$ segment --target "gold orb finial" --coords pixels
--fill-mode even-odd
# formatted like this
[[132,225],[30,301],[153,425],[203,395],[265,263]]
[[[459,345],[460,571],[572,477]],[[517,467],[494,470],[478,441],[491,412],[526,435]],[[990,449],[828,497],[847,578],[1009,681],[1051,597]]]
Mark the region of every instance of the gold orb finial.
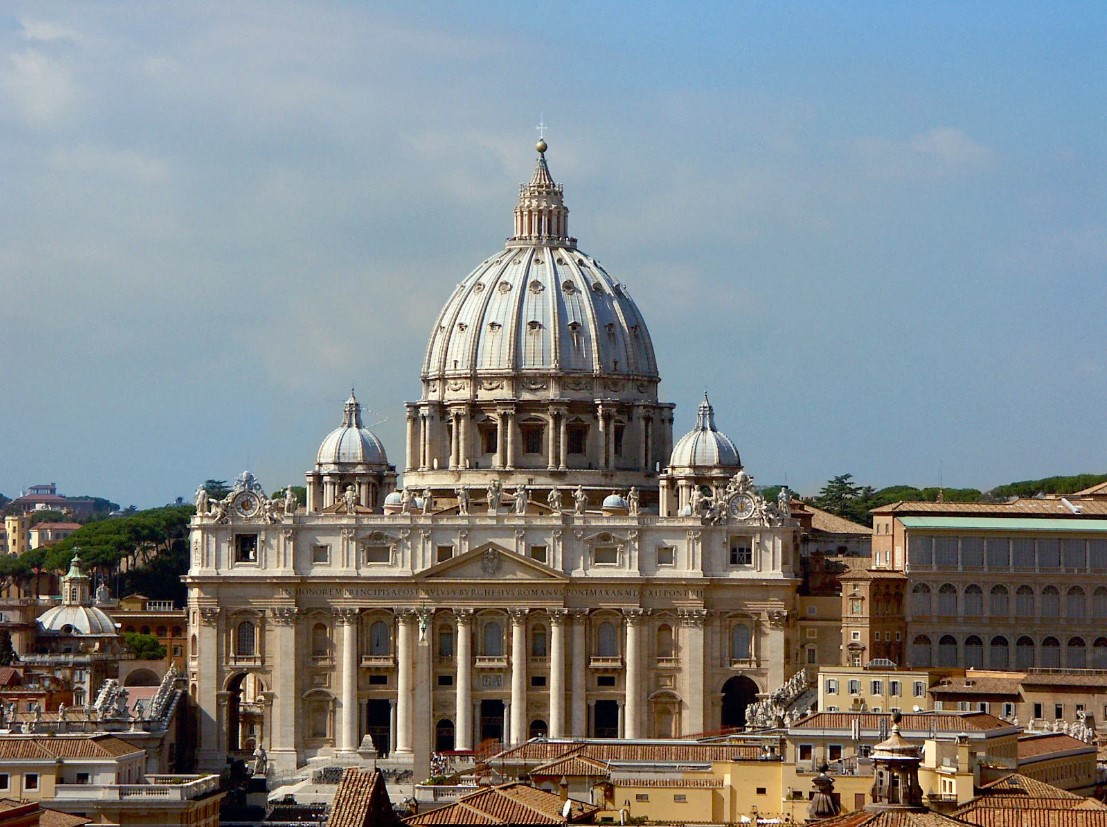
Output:
[[536,145],[537,152],[544,154],[548,147],[547,143],[544,139],[540,138]]

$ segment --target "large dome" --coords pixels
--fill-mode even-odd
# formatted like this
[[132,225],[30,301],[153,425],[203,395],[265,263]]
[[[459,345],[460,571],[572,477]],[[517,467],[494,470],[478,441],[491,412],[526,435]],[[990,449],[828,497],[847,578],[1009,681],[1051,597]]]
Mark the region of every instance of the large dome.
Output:
[[354,466],[371,466],[376,467],[387,466],[387,458],[383,444],[373,432],[363,426],[361,416],[361,407],[352,391],[344,406],[342,424],[326,436],[319,448],[316,462],[318,467],[325,472],[331,470],[347,470]]
[[567,211],[562,200],[562,187],[553,181],[544,156],[545,143],[540,143],[535,173],[530,183],[522,186],[515,218],[515,233],[502,251],[486,259],[460,283],[436,320],[423,365],[424,381],[477,376],[511,376],[519,374],[597,376],[626,380],[645,380],[652,388],[659,379],[652,343],[644,321],[625,285],[607,272],[594,258],[579,250],[567,231]]
[[717,430],[714,420],[714,412],[706,394],[697,411],[697,420],[694,428],[679,439],[673,450],[670,460],[670,469],[736,469],[741,467],[741,460],[736,446],[727,435]]

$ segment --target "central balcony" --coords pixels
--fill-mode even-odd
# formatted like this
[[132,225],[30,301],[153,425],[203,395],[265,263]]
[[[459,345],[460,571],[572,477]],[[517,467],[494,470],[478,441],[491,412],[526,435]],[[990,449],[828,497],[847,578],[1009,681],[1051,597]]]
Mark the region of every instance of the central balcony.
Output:
[[613,671],[621,670],[623,666],[623,658],[620,656],[591,656],[589,663],[590,669]]

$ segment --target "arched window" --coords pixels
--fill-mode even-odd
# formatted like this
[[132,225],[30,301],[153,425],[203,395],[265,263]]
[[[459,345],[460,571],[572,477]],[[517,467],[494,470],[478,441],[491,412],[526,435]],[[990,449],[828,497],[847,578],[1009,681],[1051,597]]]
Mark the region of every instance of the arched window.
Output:
[[483,626],[482,633],[482,655],[489,657],[503,657],[503,630],[500,624],[496,621],[489,621]]
[[938,645],[938,666],[957,666],[957,646],[956,639],[951,635],[943,635],[940,639]]
[[983,642],[981,638],[975,635],[971,635],[965,639],[964,646],[964,667],[982,669],[984,665],[984,651]]
[[198,657],[198,640],[197,635],[193,634],[190,638],[190,657],[194,658]]
[[312,636],[311,653],[313,657],[326,657],[329,653],[329,636],[326,624],[322,623],[315,623],[312,628]]
[[744,624],[736,624],[732,627],[731,634],[731,658],[737,660],[748,660],[750,657],[750,632],[749,627]]
[[1060,643],[1056,638],[1051,636],[1044,639],[1042,643],[1041,652],[1041,666],[1045,668],[1060,668],[1061,662],[1061,650]]
[[609,621],[603,621],[598,628],[597,653],[599,657],[618,657],[619,652],[616,631],[614,624]]
[[1070,619],[1083,619],[1086,614],[1086,600],[1084,590],[1078,586],[1073,586],[1067,591],[1066,598],[1065,616]]
[[253,657],[256,653],[256,627],[251,621],[243,621],[237,625],[235,637],[235,655],[243,657]]
[[993,617],[1006,617],[1009,613],[1009,592],[1006,586],[1000,585],[995,585],[990,591],[990,599],[989,614]]
[[947,583],[939,587],[937,614],[945,616],[953,616],[957,615],[957,588],[951,584]]
[[656,640],[657,656],[660,658],[672,658],[674,655],[674,644],[672,628],[668,624],[663,624],[657,629]]
[[925,635],[919,635],[914,638],[911,647],[911,665],[917,667],[927,667],[931,666],[932,658],[932,646],[930,638]]
[[1099,669],[1107,669],[1107,638],[1101,637],[1095,640],[1092,648],[1093,652],[1092,657],[1092,668]]
[[964,615],[967,616],[977,617],[983,615],[983,591],[979,585],[971,584],[965,588],[964,597]]
[[532,738],[546,737],[548,734],[548,728],[547,723],[543,720],[537,719],[532,721],[529,726],[528,733],[529,738],[534,739]]
[[547,636],[545,627],[541,626],[537,626],[532,630],[531,637],[531,656],[535,658],[543,658],[547,656]]
[[1054,586],[1046,586],[1041,593],[1041,616],[1054,618],[1060,616],[1060,594],[1058,589]]
[[917,616],[927,616],[931,614],[931,591],[928,585],[923,582],[914,586],[912,593],[912,598],[911,603],[912,613]]
[[441,719],[436,723],[435,732],[435,751],[440,753],[450,751],[455,748],[455,730],[453,722],[448,719]]
[[989,665],[990,669],[1005,670],[1009,669],[1010,661],[1009,644],[1007,638],[1003,636],[996,636],[991,639],[989,649]]
[[391,652],[391,637],[389,625],[382,620],[376,620],[370,625],[369,634],[369,656],[388,656]]
[[1035,608],[1034,591],[1029,585],[1021,585],[1016,592],[1016,614],[1023,618],[1029,619],[1035,616]]
[[1100,587],[1096,588],[1093,594],[1092,601],[1092,612],[1094,619],[1099,620],[1107,619],[1107,587]]
[[157,637],[162,638],[167,637],[167,627],[163,626],[157,626],[155,633]]
[[1066,666],[1071,669],[1082,669],[1086,668],[1087,662],[1085,641],[1079,637],[1073,637],[1068,641],[1067,648],[1067,659]]
[[181,626],[172,626],[172,636],[178,638],[179,638],[183,635],[183,631]]
[[1022,670],[1032,668],[1035,661],[1035,645],[1033,640],[1027,636],[1020,636],[1016,643],[1016,669]]

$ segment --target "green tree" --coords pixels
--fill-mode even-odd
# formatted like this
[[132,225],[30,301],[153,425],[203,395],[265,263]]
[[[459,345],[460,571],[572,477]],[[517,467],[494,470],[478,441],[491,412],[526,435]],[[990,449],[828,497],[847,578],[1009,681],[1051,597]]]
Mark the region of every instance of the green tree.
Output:
[[208,479],[202,485],[208,494],[209,498],[214,499],[222,499],[229,493],[231,489],[226,480],[220,480]]
[[853,482],[852,474],[848,473],[836,476],[827,482],[813,500],[813,504],[820,509],[851,520],[857,520],[859,513],[864,514],[865,510],[862,496],[864,489]]
[[166,655],[166,648],[159,642],[157,637],[148,634],[132,633],[125,633],[123,637],[125,646],[133,658],[143,660],[163,660]]
[[0,666],[10,666],[19,660],[18,656],[15,652],[10,631],[6,629],[0,630]]

